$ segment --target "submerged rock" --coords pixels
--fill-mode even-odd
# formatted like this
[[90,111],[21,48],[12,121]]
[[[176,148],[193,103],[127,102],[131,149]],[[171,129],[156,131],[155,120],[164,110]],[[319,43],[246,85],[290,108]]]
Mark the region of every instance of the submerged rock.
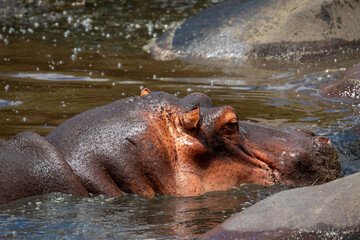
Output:
[[360,3],[356,0],[321,0],[317,1],[299,0],[290,1],[284,0],[250,0],[238,1],[225,1],[202,11],[184,21],[181,25],[160,37],[150,50],[157,59],[166,60],[177,58],[212,60],[246,59],[250,57],[264,56],[269,57],[277,56],[283,58],[299,58],[316,55],[324,55],[349,49],[359,46],[360,34]]

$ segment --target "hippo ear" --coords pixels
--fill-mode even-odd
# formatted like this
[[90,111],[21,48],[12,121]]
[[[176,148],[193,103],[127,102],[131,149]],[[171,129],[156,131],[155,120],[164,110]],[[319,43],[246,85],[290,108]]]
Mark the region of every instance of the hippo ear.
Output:
[[197,106],[195,108],[187,112],[181,116],[181,126],[188,130],[194,129],[198,127],[198,125],[200,117],[200,108],[201,107]]
[[146,95],[150,93],[151,92],[148,88],[144,88],[143,90],[142,88],[142,92],[141,90],[140,96]]

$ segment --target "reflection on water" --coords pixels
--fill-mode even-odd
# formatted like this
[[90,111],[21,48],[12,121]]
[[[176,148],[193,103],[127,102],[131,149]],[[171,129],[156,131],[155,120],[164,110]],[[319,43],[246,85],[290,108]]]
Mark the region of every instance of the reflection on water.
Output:
[[[209,63],[205,65],[177,60],[166,62],[155,61],[142,47],[150,41],[197,11],[216,2],[203,0],[101,1],[0,0],[0,138],[9,139],[18,133],[27,130],[34,131],[44,136],[61,123],[75,115],[88,109],[107,104],[120,98],[137,95],[144,86],[154,91],[165,91],[182,97],[192,92],[199,91],[208,94],[216,105],[232,105],[237,111],[240,119],[278,128],[300,126],[313,129],[317,133],[331,137],[341,151],[346,174],[359,168],[356,141],[340,134],[359,121],[359,103],[353,100],[335,99],[324,99],[319,96],[319,88],[332,80],[340,72],[358,62],[360,57],[357,52],[317,59],[309,59],[304,62],[288,62],[263,59],[254,60],[240,64],[234,62],[227,64]],[[96,238],[191,238],[210,229],[231,215],[263,197],[281,189],[249,185],[223,193],[212,193],[198,198],[173,198],[158,196],[152,200],[130,195],[117,199],[96,196],[86,199],[79,199],[67,196],[53,194],[21,200],[11,204],[0,207],[0,236],[22,238]]]

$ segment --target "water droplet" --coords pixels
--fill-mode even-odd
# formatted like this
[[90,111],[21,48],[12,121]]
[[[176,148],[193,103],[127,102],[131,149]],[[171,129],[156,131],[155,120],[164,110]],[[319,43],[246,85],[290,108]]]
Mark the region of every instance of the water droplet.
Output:
[[65,38],[69,36],[68,35],[70,34],[70,31],[68,30],[64,32],[64,36]]
[[67,21],[70,25],[72,23],[73,19],[70,15],[67,19]]
[[8,33],[10,34],[15,32],[15,29],[12,27],[10,27]]

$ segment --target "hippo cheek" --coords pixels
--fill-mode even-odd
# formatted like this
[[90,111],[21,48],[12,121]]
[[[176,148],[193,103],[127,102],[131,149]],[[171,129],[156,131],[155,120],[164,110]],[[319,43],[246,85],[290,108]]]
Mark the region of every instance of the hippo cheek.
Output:
[[206,192],[212,191],[227,190],[234,187],[238,187],[242,184],[247,183],[254,183],[264,185],[272,185],[275,183],[272,171],[265,164],[263,167],[255,166],[242,161],[237,161],[232,159],[223,160],[225,159],[219,159],[214,161],[213,161],[207,170],[204,176],[204,187]]
[[213,160],[211,162],[204,175],[204,187],[206,191],[225,190],[229,189],[233,187],[237,187],[245,183],[252,183],[264,185],[272,185],[278,183],[275,175],[279,175],[278,170],[272,168],[265,162],[255,156],[247,146],[244,144],[240,146],[233,145],[233,147],[228,149],[228,156],[224,157],[222,156],[218,156]]
[[[188,135],[183,135],[175,139],[175,143],[178,163],[181,164],[191,165],[195,168],[205,168],[208,164],[208,149],[199,140]],[[201,170],[197,170],[195,171],[199,171]]]

